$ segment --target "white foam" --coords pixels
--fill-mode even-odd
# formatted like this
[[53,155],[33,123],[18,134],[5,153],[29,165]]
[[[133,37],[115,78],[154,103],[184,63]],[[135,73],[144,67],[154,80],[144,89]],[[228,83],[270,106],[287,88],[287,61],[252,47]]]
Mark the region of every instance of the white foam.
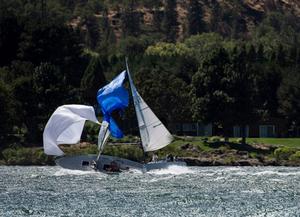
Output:
[[73,175],[83,175],[94,174],[98,174],[98,172],[94,171],[88,171],[74,170],[66,169],[62,168],[60,169],[54,173],[54,176],[58,176]]
[[143,174],[143,171],[139,169],[135,169],[131,168],[127,171],[124,172],[126,172],[136,174]]
[[152,174],[161,175],[171,174],[176,175],[187,174],[191,174],[195,172],[189,168],[185,166],[172,165],[167,168],[161,169],[150,170],[148,173]]
[[240,192],[245,193],[250,193],[261,194],[266,193],[262,190],[258,189],[253,189],[251,190],[244,190]]
[[270,171],[266,170],[268,171],[263,171],[255,173],[253,174],[256,175],[270,175],[285,176],[296,176],[300,175],[300,171],[292,172],[276,171]]

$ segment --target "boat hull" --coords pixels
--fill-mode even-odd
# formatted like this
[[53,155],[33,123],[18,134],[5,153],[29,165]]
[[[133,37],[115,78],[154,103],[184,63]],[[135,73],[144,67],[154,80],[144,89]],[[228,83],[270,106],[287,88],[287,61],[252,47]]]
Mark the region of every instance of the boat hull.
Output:
[[81,155],[77,156],[67,156],[60,158],[56,159],[56,164],[66,169],[77,170],[87,171],[100,170],[98,171],[110,172],[106,168],[114,162],[118,167],[120,171],[124,170],[135,169],[140,170],[144,170],[144,165],[133,161],[117,157],[105,155],[101,155],[99,160],[97,163],[97,168],[93,168],[93,161],[96,161],[97,156],[95,155]]
[[[55,163],[63,168],[73,170],[92,171],[96,170],[102,172],[119,172],[128,170],[133,169],[139,170],[142,172],[146,172],[152,170],[165,169],[171,166],[187,166],[184,161],[164,161],[150,162],[146,164],[142,164],[137,162],[122,158],[111,156],[105,155],[101,155],[99,160],[97,163],[97,168],[93,168],[93,162],[96,161],[97,155],[79,155],[77,156],[67,156],[56,159]],[[117,171],[111,171],[110,169],[106,169],[113,163],[116,164],[119,170]]]

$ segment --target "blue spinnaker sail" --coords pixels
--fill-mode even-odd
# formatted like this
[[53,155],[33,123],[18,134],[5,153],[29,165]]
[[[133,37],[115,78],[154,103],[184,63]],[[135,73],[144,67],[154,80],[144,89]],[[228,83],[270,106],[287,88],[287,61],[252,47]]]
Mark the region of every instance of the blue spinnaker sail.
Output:
[[129,97],[128,91],[123,87],[123,84],[126,77],[126,70],[121,73],[113,80],[108,84],[99,90],[97,94],[97,100],[101,108],[103,114],[105,122],[106,120],[109,124],[109,129],[111,133],[112,136],[116,138],[122,138],[123,134],[119,127],[117,125],[115,121],[112,117],[112,112],[115,111],[124,111],[125,108],[128,107]]

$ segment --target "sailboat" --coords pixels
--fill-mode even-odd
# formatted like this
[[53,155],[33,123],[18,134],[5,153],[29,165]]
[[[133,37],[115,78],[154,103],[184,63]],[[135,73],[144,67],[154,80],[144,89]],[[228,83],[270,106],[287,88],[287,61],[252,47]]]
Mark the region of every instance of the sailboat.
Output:
[[[56,159],[56,164],[66,169],[87,170],[93,170],[109,172],[118,172],[130,169],[137,169],[145,172],[154,169],[159,169],[166,168],[173,165],[186,166],[186,163],[182,161],[174,161],[173,159],[154,161],[144,164],[136,162],[126,159],[102,154],[104,148],[111,134],[115,133],[112,127],[113,122],[109,123],[109,120],[105,119],[99,124],[93,107],[82,105],[63,105],[56,109],[48,121],[43,134],[44,150],[47,155],[63,156]],[[114,87],[121,87],[126,75],[128,78],[138,123],[142,146],[144,152],[152,152],[163,148],[172,142],[173,137],[167,129],[149,107],[138,92],[131,77],[128,65],[126,60],[126,69],[109,84],[100,90],[107,93],[111,92]],[[58,144],[74,144],[79,142],[86,119],[97,124],[101,125],[98,136],[98,155],[65,156]]]

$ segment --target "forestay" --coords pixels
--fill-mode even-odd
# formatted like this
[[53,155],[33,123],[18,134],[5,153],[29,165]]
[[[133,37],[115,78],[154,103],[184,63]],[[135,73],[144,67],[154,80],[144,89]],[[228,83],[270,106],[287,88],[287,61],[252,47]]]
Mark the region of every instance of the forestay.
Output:
[[86,120],[88,120],[98,124],[100,124],[96,118],[94,109],[92,106],[78,105],[64,105],[57,108],[48,121],[44,130],[43,137],[44,150],[45,154],[49,155],[53,155],[60,156],[64,154],[62,150],[57,146],[60,144],[74,144],[80,141],[81,136],[84,125]]
[[127,71],[134,103],[136,113],[139,127],[140,134],[144,151],[146,152],[158,150],[168,145],[174,139],[170,133],[153,112],[145,102],[139,94],[134,85],[129,72],[128,67],[127,66]]

